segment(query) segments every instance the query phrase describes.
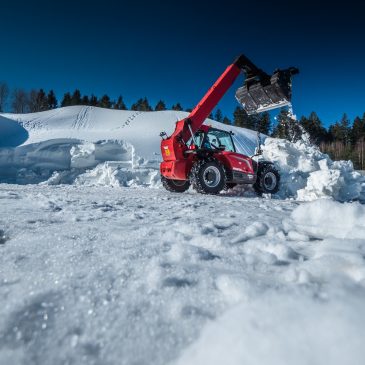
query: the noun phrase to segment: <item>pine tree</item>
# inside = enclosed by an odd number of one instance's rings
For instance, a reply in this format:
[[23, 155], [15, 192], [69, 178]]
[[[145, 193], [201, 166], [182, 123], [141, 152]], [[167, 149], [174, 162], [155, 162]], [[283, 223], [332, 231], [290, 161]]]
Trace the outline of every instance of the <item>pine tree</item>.
[[164, 101], [160, 100], [156, 105], [154, 110], [157, 111], [161, 111], [166, 110], [166, 103], [165, 105]]
[[354, 144], [361, 139], [365, 138], [365, 112], [363, 118], [357, 117], [354, 120], [351, 132], [351, 139], [353, 144]]
[[113, 108], [119, 110], [127, 110], [127, 108], [123, 100], [122, 96], [119, 96], [117, 101], [114, 105]]
[[274, 137], [286, 139], [292, 142], [298, 141], [301, 137], [302, 131], [298, 123], [293, 119], [289, 113], [289, 111], [285, 109], [281, 109], [281, 110], [277, 118], [278, 122], [276, 126], [273, 131], [273, 135]]
[[152, 111], [152, 108], [149, 103], [146, 97], [143, 100], [142, 107], [144, 112], [145, 111]]
[[81, 99], [81, 95], [80, 90], [76, 89], [72, 95], [71, 100], [71, 105], [80, 105], [82, 104]]
[[177, 103], [172, 106], [172, 110], [177, 111], [183, 111], [183, 109], [180, 103]]
[[99, 102], [97, 97], [96, 96], [92, 94], [89, 101], [89, 105], [94, 106], [98, 106]]
[[145, 98], [141, 98], [135, 103], [131, 106], [131, 110], [140, 111], [144, 111], [144, 112], [148, 111], [152, 111], [152, 109], [146, 97]]
[[136, 103], [132, 104], [131, 109], [132, 110], [137, 111], [141, 111], [142, 109], [143, 99], [139, 98], [141, 99], [138, 99]]
[[53, 90], [50, 90], [47, 96], [47, 108], [49, 109], [53, 109], [57, 108], [58, 103], [57, 99]]
[[240, 107], [237, 106], [234, 111], [233, 114], [233, 125], [239, 127], [243, 127], [245, 115], [244, 114], [244, 110]]
[[333, 124], [329, 127], [329, 132], [331, 136], [333, 141], [341, 141], [342, 143], [343, 137], [341, 127], [339, 123], [340, 122], [337, 122]]
[[344, 113], [340, 121], [340, 125], [341, 135], [342, 140], [345, 145], [348, 145], [350, 142], [351, 131], [350, 122], [348, 118], [346, 113]]
[[271, 122], [270, 115], [268, 112], [264, 112], [257, 118], [257, 122], [255, 130], [256, 130], [261, 133], [268, 135], [270, 134], [271, 128]]
[[217, 109], [215, 114], [214, 119], [215, 120], [218, 122], [221, 122], [222, 124], [223, 120], [223, 115], [220, 109]]
[[105, 94], [106, 95], [103, 95], [99, 102], [99, 105], [97, 106], [104, 108], [111, 108], [111, 104], [112, 104], [109, 96]]
[[64, 107], [71, 106], [72, 100], [71, 95], [68, 91], [66, 94], [65, 92], [63, 99], [61, 103], [61, 107]]
[[224, 116], [222, 123], [227, 125], [231, 125], [232, 123], [230, 119], [228, 117]]
[[321, 121], [318, 116], [315, 112], [311, 112], [311, 113], [308, 118], [302, 116], [299, 122], [299, 123], [305, 130], [309, 135], [312, 143], [319, 145], [320, 143], [328, 141], [329, 138], [328, 133], [324, 127], [323, 126]]
[[37, 98], [37, 111], [43, 111], [48, 110], [48, 103], [47, 96], [43, 89], [41, 89], [38, 91]]
[[250, 129], [254, 130], [256, 127], [256, 122], [255, 117], [249, 116], [245, 110], [241, 107], [237, 106], [233, 114], [233, 124], [236, 126]]
[[38, 112], [38, 105], [37, 103], [38, 91], [33, 89], [29, 92], [28, 101], [28, 106], [29, 110], [31, 113]]
[[90, 101], [88, 95], [84, 95], [81, 100], [81, 104], [84, 105], [90, 105]]

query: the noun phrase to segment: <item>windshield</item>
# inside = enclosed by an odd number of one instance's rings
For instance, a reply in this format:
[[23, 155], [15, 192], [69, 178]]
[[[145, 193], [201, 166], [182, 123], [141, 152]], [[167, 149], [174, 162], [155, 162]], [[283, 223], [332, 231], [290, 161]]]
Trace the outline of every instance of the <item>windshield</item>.
[[225, 151], [235, 152], [235, 150], [231, 135], [230, 133], [225, 131], [212, 129], [208, 131], [207, 137], [204, 142], [205, 146], [203, 147], [212, 149], [217, 148], [224, 146], [225, 147]]
[[[195, 143], [198, 148], [215, 149], [224, 146], [226, 151], [235, 152], [234, 144], [230, 133], [225, 131], [220, 130], [210, 129], [206, 135], [203, 131], [198, 131], [194, 136]], [[191, 137], [187, 144], [189, 146], [193, 143]]]

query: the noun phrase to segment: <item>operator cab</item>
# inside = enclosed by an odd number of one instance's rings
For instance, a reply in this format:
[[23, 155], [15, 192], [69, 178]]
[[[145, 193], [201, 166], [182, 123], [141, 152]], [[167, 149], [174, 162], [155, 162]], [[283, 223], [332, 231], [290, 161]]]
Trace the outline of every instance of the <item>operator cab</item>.
[[[207, 132], [200, 129], [194, 136], [195, 144], [196, 144], [196, 148], [200, 149], [213, 150], [218, 150], [232, 152], [236, 152], [236, 151], [232, 136], [232, 132], [230, 132], [213, 128], [209, 128]], [[189, 140], [190, 144], [192, 143], [192, 140]]]

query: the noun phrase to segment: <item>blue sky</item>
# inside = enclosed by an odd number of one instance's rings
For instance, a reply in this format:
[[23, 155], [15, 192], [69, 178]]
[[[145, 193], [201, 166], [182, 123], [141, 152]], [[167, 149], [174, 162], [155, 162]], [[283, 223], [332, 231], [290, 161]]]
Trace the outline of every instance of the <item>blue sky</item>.
[[[153, 105], [161, 98], [169, 105], [179, 101], [185, 108], [194, 106], [224, 69], [239, 53], [244, 53], [268, 73], [279, 67], [297, 66], [301, 73], [295, 77], [293, 89], [294, 112], [299, 116], [315, 110], [326, 125], [340, 119], [344, 111], [352, 118], [365, 112], [365, 86], [364, 7], [351, 0], [341, 5], [308, 0], [304, 2], [276, 1], [195, 1], [187, 0], [178, 2], [166, 1], [69, 1], [55, 2], [35, 0], [3, 3], [1, 9], [0, 32], [1, 36], [0, 78], [13, 87], [54, 89], [59, 99], [67, 92], [79, 88], [83, 94], [108, 94], [114, 99], [121, 93], [129, 106], [140, 97], [146, 96]], [[234, 98], [234, 86], [218, 105], [229, 118], [237, 105]], [[244, 82], [242, 77], [235, 86]]]

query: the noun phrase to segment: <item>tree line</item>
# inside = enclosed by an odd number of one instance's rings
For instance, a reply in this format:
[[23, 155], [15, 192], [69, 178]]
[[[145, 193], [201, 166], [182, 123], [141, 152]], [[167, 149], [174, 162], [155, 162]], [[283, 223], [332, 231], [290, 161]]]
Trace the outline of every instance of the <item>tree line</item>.
[[[312, 143], [320, 147], [321, 151], [327, 153], [334, 160], [344, 159], [353, 161], [355, 168], [365, 170], [365, 114], [361, 117], [357, 116], [352, 122], [346, 114], [338, 121], [326, 128], [316, 113], [312, 112], [309, 116], [302, 116], [299, 121], [294, 121], [287, 109], [282, 109], [273, 123], [269, 113], [265, 112], [258, 115], [248, 115], [243, 108], [238, 106], [234, 111], [231, 119], [223, 114], [221, 110], [217, 109], [208, 117], [222, 123], [252, 129], [271, 136], [296, 141], [301, 135], [303, 129], [307, 132]], [[140, 98], [128, 108], [121, 95], [115, 101], [105, 94], [100, 97], [93, 95], [82, 95], [78, 89], [71, 93], [67, 91], [59, 103], [53, 90], [47, 92], [43, 89], [27, 91], [23, 89], [16, 89], [11, 92], [6, 83], [0, 81], [0, 112], [5, 112], [9, 103], [11, 112], [18, 113], [39, 112], [67, 106], [82, 105], [93, 106], [118, 110], [151, 111], [160, 111], [167, 110], [167, 104], [161, 99], [153, 107], [146, 97]], [[178, 101], [169, 108], [173, 110], [192, 112], [190, 108], [184, 109]]]
[[[27, 91], [21, 88], [14, 89], [11, 93], [6, 83], [0, 81], [0, 112], [10, 111], [14, 113], [26, 113], [39, 112], [54, 109], [58, 107], [63, 107], [79, 105], [93, 106], [121, 110], [129, 110], [121, 95], [115, 100], [111, 99], [107, 94], [98, 97], [94, 95], [82, 95], [80, 90], [76, 89], [73, 93], [66, 92], [59, 103], [53, 90], [50, 90], [47, 94], [43, 89]], [[130, 106], [130, 110], [141, 111], [158, 111], [167, 110], [167, 106], [163, 100], [159, 100], [155, 106], [150, 105], [149, 100], [145, 97], [139, 99]], [[184, 110], [180, 103], [172, 104], [170, 109], [180, 111]], [[186, 109], [186, 111], [191, 111], [191, 109]]]

